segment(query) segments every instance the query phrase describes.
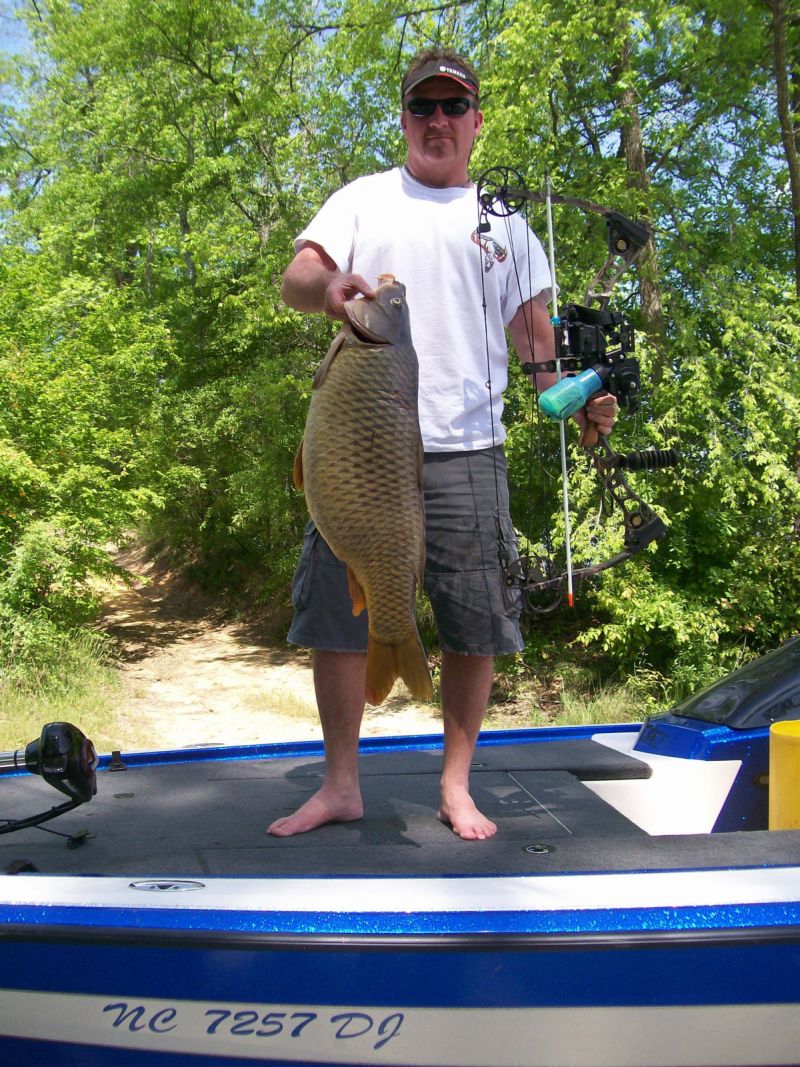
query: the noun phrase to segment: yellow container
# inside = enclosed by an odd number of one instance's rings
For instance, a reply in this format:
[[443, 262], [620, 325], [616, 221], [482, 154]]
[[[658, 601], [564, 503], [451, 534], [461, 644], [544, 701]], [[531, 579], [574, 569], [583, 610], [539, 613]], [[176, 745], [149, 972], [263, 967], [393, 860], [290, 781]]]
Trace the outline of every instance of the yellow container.
[[769, 803], [769, 829], [774, 830], [800, 828], [800, 719], [775, 723], [770, 728]]

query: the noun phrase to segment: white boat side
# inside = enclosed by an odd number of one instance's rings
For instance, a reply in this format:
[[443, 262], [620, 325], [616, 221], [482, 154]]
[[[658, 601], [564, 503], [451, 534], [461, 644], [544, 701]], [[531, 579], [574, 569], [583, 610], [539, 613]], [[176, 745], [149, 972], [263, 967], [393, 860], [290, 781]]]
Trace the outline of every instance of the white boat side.
[[795, 1004], [724, 1005], [468, 1008], [303, 1004], [156, 999], [0, 990], [0, 1034], [72, 1047], [91, 1046], [136, 1051], [146, 1063], [151, 1052], [217, 1057], [222, 1062], [251, 1057], [266, 1062], [377, 1064], [393, 1067], [632, 1067], [664, 1067], [778, 1064], [796, 1064], [800, 1038], [800, 1015]]
[[400, 914], [482, 912], [546, 912], [676, 908], [766, 904], [800, 904], [800, 867], [794, 866], [698, 870], [474, 877], [360, 878], [209, 877], [183, 879], [156, 873], [147, 878], [27, 875], [0, 876], [0, 906], [93, 908], [239, 911], [243, 912]]
[[727, 798], [742, 764], [742, 760], [695, 761], [679, 757], [660, 755], [636, 750], [637, 735], [629, 733], [597, 733], [592, 736], [593, 741], [645, 763], [651, 768], [650, 778], [639, 779], [584, 781], [585, 786], [650, 835], [698, 834], [711, 832]]

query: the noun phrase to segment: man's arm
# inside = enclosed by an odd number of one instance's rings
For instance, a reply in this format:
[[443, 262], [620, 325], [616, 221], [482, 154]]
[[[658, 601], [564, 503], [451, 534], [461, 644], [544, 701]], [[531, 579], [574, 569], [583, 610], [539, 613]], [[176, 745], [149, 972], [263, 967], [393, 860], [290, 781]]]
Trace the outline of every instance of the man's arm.
[[346, 317], [344, 310], [344, 303], [359, 294], [371, 299], [375, 292], [361, 276], [353, 274], [342, 274], [334, 261], [322, 247], [313, 243], [307, 243], [295, 256], [283, 274], [281, 296], [285, 303], [296, 310], [307, 313], [324, 313], [330, 317], [343, 321]]
[[[546, 303], [540, 294], [520, 306], [508, 327], [511, 338], [521, 363], [532, 362], [541, 363], [555, 359], [555, 348], [554, 333]], [[538, 392], [543, 392], [557, 381], [554, 372], [540, 373], [530, 376]]]
[[[555, 346], [554, 333], [546, 303], [539, 294], [519, 307], [508, 328], [520, 362], [545, 362], [555, 358]], [[618, 404], [615, 397], [608, 393], [602, 393], [589, 399], [585, 407], [572, 415], [581, 431], [579, 444], [589, 447], [597, 443], [597, 434], [609, 435], [616, 420]], [[530, 376], [540, 394], [557, 382], [555, 372], [540, 373]]]

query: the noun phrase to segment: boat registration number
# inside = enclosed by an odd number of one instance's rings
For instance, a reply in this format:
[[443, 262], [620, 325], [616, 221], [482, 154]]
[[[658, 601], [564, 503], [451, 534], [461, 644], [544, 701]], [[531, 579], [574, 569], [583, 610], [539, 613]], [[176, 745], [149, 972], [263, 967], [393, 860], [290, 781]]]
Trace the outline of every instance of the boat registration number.
[[[291, 1011], [272, 1010], [262, 1013], [261, 1009], [228, 1007], [208, 1007], [202, 1012], [205, 1035], [264, 1038], [309, 1039], [314, 1031], [325, 1029], [327, 1038], [337, 1041], [349, 1041], [362, 1038], [375, 1050], [380, 1049], [399, 1034], [405, 1017], [404, 1012], [372, 1013], [356, 1010], [322, 1012], [305, 1010]], [[174, 1006], [160, 1007], [154, 1010], [140, 1004], [117, 1001], [103, 1005], [102, 1012], [108, 1016], [112, 1028], [137, 1032], [147, 1029], [154, 1033], [169, 1033], [181, 1027], [180, 1009]], [[192, 1028], [196, 1029], [196, 1016]]]

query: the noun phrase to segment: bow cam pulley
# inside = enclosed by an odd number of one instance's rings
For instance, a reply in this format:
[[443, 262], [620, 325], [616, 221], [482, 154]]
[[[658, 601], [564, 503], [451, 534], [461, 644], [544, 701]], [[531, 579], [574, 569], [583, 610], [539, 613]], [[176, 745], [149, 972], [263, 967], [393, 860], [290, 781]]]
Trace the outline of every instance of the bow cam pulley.
[[[480, 176], [477, 185], [478, 199], [484, 215], [488, 214], [495, 217], [504, 218], [519, 212], [527, 199], [524, 181], [518, 172], [508, 167], [498, 166], [489, 169]], [[486, 233], [490, 227], [484, 220], [478, 229]]]

